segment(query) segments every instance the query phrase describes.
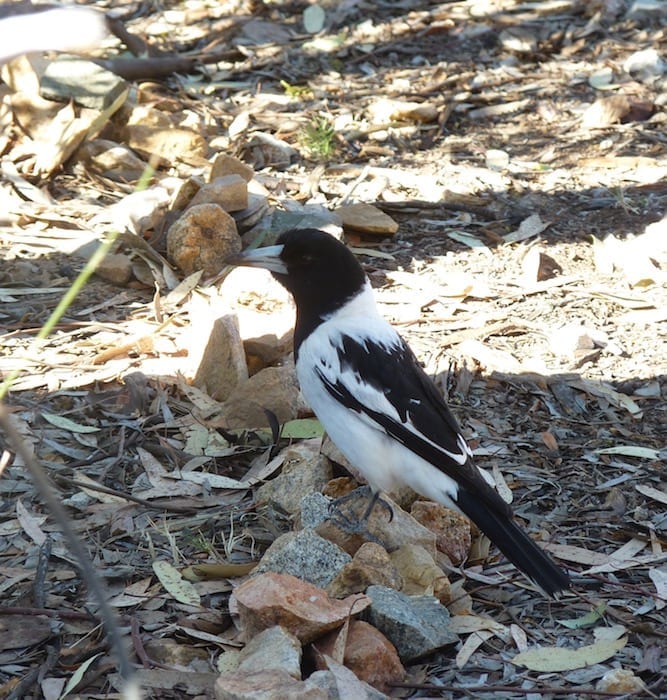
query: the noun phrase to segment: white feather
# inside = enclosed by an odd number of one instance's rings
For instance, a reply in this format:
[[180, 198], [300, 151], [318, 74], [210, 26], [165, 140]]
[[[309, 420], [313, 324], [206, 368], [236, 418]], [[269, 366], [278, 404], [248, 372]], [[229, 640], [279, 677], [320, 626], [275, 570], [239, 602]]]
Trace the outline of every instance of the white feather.
[[[299, 349], [296, 371], [304, 397], [320, 420], [330, 437], [343, 454], [374, 488], [390, 492], [404, 483], [422, 495], [453, 507], [458, 488], [454, 480], [390, 436], [368, 415], [358, 413], [344, 406], [331, 395], [318, 375], [318, 371], [333, 383], [339, 381], [365, 406], [401, 422], [397, 411], [384, 394], [365, 382], [359, 375], [341, 364], [338, 350], [342, 345], [342, 336], [348, 336], [363, 344], [364, 339], [372, 338], [373, 342], [389, 351], [399, 345], [401, 341], [395, 330], [379, 314], [368, 282], [362, 291], [318, 326], [304, 341]], [[439, 448], [443, 454], [461, 464], [466, 463], [468, 448], [462, 437], [459, 442], [461, 453], [452, 454]], [[434, 445], [410, 423], [404, 423], [412, 432]]]

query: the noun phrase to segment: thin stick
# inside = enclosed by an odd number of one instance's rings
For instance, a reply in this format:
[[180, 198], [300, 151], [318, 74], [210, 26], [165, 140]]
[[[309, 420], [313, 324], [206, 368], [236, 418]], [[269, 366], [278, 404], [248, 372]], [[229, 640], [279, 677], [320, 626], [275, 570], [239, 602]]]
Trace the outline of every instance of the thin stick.
[[0, 425], [7, 436], [10, 444], [25, 464], [41, 497], [56, 520], [78, 562], [81, 575], [90, 593], [98, 602], [100, 615], [119, 665], [119, 673], [123, 681], [123, 692], [127, 700], [133, 700], [140, 697], [138, 688], [133, 681], [134, 671], [118, 625], [114, 614], [107, 600], [107, 595], [101, 580], [96, 574], [90, 557], [83, 544], [76, 534], [60, 501], [58, 489], [49, 478], [10, 421], [7, 407], [0, 403]]

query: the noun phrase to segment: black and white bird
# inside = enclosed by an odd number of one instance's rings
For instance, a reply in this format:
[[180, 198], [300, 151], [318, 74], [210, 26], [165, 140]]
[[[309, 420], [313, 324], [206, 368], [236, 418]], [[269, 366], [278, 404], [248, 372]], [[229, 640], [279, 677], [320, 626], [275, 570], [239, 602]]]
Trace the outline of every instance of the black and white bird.
[[352, 252], [332, 236], [317, 229], [300, 229], [281, 234], [275, 245], [248, 251], [227, 259], [229, 264], [265, 268], [293, 295], [296, 306], [294, 345], [296, 371], [302, 393], [335, 445], [376, 491], [391, 491], [405, 484], [423, 496], [464, 513], [490, 538], [512, 563], [549, 596], [556, 596], [571, 586], [568, 577], [513, 519], [512, 511], [474, 464], [471, 452], [449, 407], [402, 337], [379, 313], [368, 278]]

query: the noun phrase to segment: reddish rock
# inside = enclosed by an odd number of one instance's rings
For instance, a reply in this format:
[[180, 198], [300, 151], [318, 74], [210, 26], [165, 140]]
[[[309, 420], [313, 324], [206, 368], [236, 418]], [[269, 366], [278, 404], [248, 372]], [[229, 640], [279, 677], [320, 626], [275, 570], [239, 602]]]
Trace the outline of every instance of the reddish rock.
[[455, 566], [465, 561], [470, 551], [471, 541], [470, 521], [464, 516], [437, 503], [426, 501], [417, 501], [412, 505], [411, 514], [416, 520], [436, 535], [436, 545], [437, 549], [447, 555]]
[[264, 409], [272, 410], [281, 424], [297, 417], [300, 405], [298, 385], [294, 368], [291, 364], [278, 367], [267, 367], [261, 370], [244, 382], [238, 383], [224, 403], [223, 411], [228, 429], [268, 427], [269, 422]]
[[356, 552], [351, 562], [345, 565], [340, 572], [327, 588], [328, 593], [334, 597], [341, 598], [353, 593], [364, 592], [369, 585], [377, 584], [401, 590], [402, 580], [385, 549], [378, 544], [371, 542], [365, 542]]
[[[392, 684], [403, 681], [406, 674], [395, 647], [384, 635], [371, 625], [363, 621], [351, 620], [347, 630], [343, 655], [343, 664], [348, 668], [361, 680], [383, 692], [389, 692]], [[339, 636], [346, 633], [335, 631], [313, 644], [317, 651], [332, 657], [336, 657], [340, 642]], [[315, 660], [319, 668], [328, 668], [319, 657]]]
[[292, 633], [303, 643], [307, 643], [340, 626], [352, 615], [358, 614], [370, 604], [369, 598], [362, 594], [354, 594], [342, 600], [331, 599], [325, 591], [288, 574], [267, 573], [255, 577], [245, 582], [233, 592], [238, 608], [241, 625], [246, 634], [247, 638], [251, 638], [263, 630], [278, 624]]
[[389, 216], [375, 206], [364, 203], [358, 203], [341, 206], [335, 211], [342, 219], [344, 230], [352, 230], [361, 233], [380, 235], [394, 235], [398, 230], [398, 223]]

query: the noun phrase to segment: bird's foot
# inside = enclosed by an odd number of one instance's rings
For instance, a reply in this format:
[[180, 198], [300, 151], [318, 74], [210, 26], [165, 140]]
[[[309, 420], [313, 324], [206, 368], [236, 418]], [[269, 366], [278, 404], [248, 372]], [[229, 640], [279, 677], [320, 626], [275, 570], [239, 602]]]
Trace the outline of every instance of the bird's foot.
[[[331, 522], [346, 533], [360, 535], [369, 541], [382, 545], [380, 540], [368, 530], [368, 521], [375, 507], [379, 506], [388, 513], [388, 521], [393, 520], [393, 510], [389, 503], [382, 499], [379, 492], [372, 490], [370, 486], [366, 485], [358, 488], [351, 492], [332, 501], [329, 506], [330, 518]], [[361, 498], [368, 498], [368, 503], [361, 517], [358, 516], [346, 506], [353, 501], [359, 500]]]

